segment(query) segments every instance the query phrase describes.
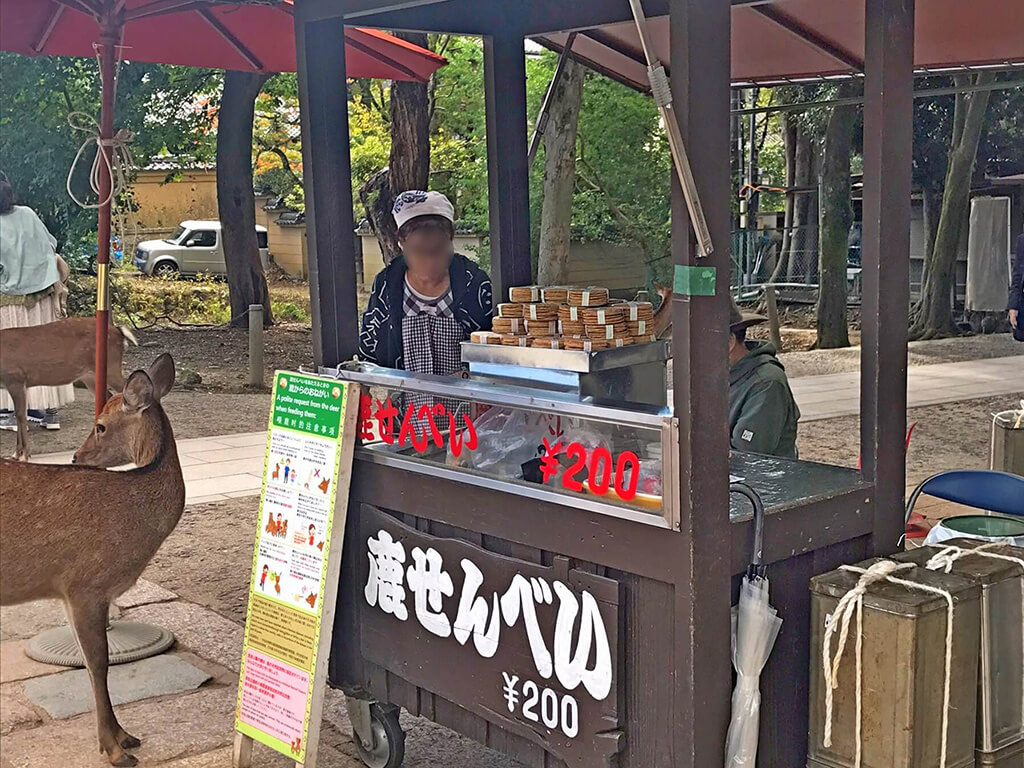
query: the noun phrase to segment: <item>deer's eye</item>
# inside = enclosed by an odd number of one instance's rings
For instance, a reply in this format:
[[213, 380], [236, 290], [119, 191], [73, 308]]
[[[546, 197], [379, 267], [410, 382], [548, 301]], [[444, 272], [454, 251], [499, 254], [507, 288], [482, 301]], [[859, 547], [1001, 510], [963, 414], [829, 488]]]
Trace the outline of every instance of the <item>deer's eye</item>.
[[104, 424], [98, 423], [95, 428], [97, 435], [101, 435], [105, 432], [106, 428]]

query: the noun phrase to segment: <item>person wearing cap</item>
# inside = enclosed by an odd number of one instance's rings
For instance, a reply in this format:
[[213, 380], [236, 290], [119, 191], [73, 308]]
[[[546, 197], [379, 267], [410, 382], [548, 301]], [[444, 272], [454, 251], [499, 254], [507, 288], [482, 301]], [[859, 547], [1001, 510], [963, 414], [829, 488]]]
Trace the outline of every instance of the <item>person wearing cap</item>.
[[473, 261], [454, 251], [454, 208], [445, 195], [432, 191], [412, 190], [401, 193], [396, 199], [393, 210], [401, 253], [376, 276], [367, 307], [363, 315], [359, 344], [359, 358], [382, 366], [435, 375], [450, 375], [461, 371], [461, 344], [474, 331], [491, 329], [492, 288], [489, 276]]
[[733, 300], [730, 311], [728, 408], [729, 412], [730, 444], [733, 449], [794, 459], [798, 457], [796, 442], [800, 411], [793, 397], [783, 366], [776, 357], [776, 349], [770, 342], [746, 340], [747, 327], [767, 321], [764, 316], [741, 311]]

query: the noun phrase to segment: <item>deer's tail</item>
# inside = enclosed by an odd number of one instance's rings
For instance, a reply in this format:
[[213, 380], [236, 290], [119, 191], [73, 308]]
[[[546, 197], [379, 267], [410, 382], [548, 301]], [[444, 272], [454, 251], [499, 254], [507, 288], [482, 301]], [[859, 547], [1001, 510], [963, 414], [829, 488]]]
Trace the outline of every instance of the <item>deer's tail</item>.
[[138, 340], [130, 329], [126, 326], [117, 326], [117, 329], [121, 332], [124, 342], [125, 350], [129, 344], [136, 346], [140, 345], [139, 344]]

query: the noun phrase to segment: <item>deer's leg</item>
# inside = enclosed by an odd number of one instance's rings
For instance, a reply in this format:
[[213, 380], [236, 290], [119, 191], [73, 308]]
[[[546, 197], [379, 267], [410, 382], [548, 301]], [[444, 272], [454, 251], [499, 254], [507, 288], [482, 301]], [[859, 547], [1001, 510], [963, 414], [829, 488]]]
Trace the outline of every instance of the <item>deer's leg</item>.
[[124, 767], [137, 765], [137, 759], [123, 750], [139, 746], [141, 742], [124, 731], [118, 722], [109, 697], [107, 676], [108, 670], [108, 650], [106, 630], [109, 607], [107, 600], [90, 595], [69, 596], [68, 603], [75, 631], [91, 678], [95, 702], [100, 750], [106, 753], [111, 764], [115, 766]]
[[5, 383], [13, 403], [17, 426], [16, 448], [14, 458], [26, 462], [29, 456], [27, 406], [27, 391], [23, 381], [7, 381]]

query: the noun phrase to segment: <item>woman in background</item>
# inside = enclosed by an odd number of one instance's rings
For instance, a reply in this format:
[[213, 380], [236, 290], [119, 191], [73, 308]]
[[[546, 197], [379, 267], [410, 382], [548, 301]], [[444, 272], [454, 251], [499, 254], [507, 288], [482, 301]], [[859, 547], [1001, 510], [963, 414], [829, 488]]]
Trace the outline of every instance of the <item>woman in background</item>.
[[[60, 279], [57, 260], [56, 241], [33, 210], [25, 206], [16, 205], [12, 187], [6, 176], [0, 173], [0, 329], [40, 325], [58, 320], [61, 316], [57, 287]], [[54, 387], [31, 387], [26, 391], [29, 419], [51, 430], [60, 429], [57, 408], [74, 400], [73, 385]], [[12, 400], [5, 389], [0, 389], [0, 428], [13, 431], [17, 429]]]
[[1009, 319], [1014, 338], [1019, 341], [1024, 341], [1024, 234], [1020, 234], [1017, 240], [1008, 299]]

